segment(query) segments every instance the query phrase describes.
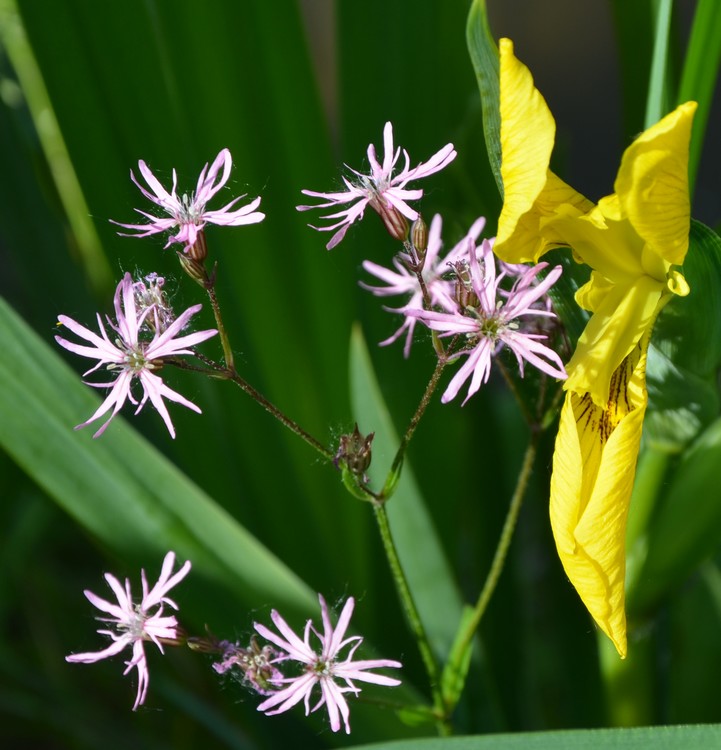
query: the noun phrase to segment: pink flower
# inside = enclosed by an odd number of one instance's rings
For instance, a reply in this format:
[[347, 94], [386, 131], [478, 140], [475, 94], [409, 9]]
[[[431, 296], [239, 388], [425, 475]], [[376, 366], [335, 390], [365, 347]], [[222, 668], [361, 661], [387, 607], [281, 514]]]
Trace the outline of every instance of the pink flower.
[[[175, 431], [163, 398], [179, 403], [199, 413], [198, 407], [170, 388], [153, 371], [162, 368], [164, 358], [193, 354], [191, 347], [215, 335], [218, 331], [211, 329], [185, 335], [179, 335], [191, 319], [201, 308], [200, 304], [191, 307], [164, 328], [155, 305], [151, 305], [139, 312], [136, 302], [136, 290], [130, 274], [126, 273], [116, 289], [114, 300], [116, 323], [105, 317], [112, 331], [110, 339], [99, 313], [97, 317], [100, 336], [65, 315], [58, 316], [58, 321], [81, 339], [90, 342], [91, 346], [74, 343], [59, 336], [55, 337], [57, 342], [66, 349], [82, 356], [98, 360], [96, 364], [84, 374], [88, 375], [103, 366], [117, 376], [110, 383], [87, 383], [93, 387], [111, 389], [105, 400], [89, 419], [74, 429], [78, 429], [95, 421], [112, 409], [111, 415], [93, 437], [100, 436], [126, 400], [137, 406], [136, 415], [149, 399], [160, 414], [174, 439]], [[139, 380], [143, 390], [143, 395], [139, 402], [132, 394], [131, 387], [135, 379]], [[152, 339], [146, 340], [152, 332]]]
[[369, 205], [382, 217], [394, 210], [411, 221], [418, 219], [418, 212], [409, 206], [407, 201], [420, 199], [424, 192], [420, 189], [406, 189], [406, 185], [413, 180], [429, 176], [447, 166], [457, 156], [453, 146], [450, 142], [427, 161], [410, 170], [408, 153], [403, 149], [404, 163], [403, 169], [393, 177], [393, 172], [401, 152], [400, 147], [394, 151], [392, 123], [387, 122], [384, 129], [384, 156], [382, 164], [378, 162], [374, 145], [369, 145], [367, 153], [371, 168], [370, 176], [351, 169], [357, 179], [351, 180], [343, 178], [347, 191], [326, 193], [305, 190], [301, 191], [306, 195], [326, 199], [315, 206], [297, 206], [297, 210], [302, 211], [318, 208], [324, 208], [353, 203], [349, 207], [323, 217], [330, 220], [340, 220], [325, 227], [311, 227], [320, 231], [338, 230], [326, 246], [329, 251], [342, 240], [351, 224], [363, 217], [365, 208]]
[[[142, 237], [178, 228], [177, 233], [169, 237], [165, 247], [175, 243], [183, 243], [185, 253], [196, 241], [197, 235], [207, 223], [225, 226], [236, 226], [257, 223], [265, 218], [264, 214], [255, 210], [260, 204], [260, 196], [243, 207], [230, 210], [244, 195], [234, 199], [221, 209], [210, 211], [205, 206], [228, 181], [232, 165], [232, 158], [228, 149], [222, 149], [208, 171], [207, 162], [199, 176], [195, 193], [176, 195], [177, 175], [173, 168], [173, 185], [170, 193], [162, 186], [143, 160], [138, 161], [139, 170], [152, 192], [148, 191], [140, 184], [131, 169], [131, 178], [145, 197], [167, 213], [170, 218], [160, 218], [139, 209], [134, 209], [150, 221], [146, 224], [125, 224], [111, 220], [115, 225], [138, 231], [133, 235], [119, 234], [126, 236]], [[221, 166], [224, 172], [219, 177]]]
[[[271, 616], [280, 636], [261, 624], [255, 624], [256, 631], [284, 652], [278, 658], [284, 662], [289, 659], [300, 662], [304, 672], [298, 677], [284, 677], [281, 681], [289, 684], [258, 705], [258, 710], [273, 715], [287, 711], [302, 700], [305, 705], [306, 715], [324, 705], [327, 709], [332, 731], [336, 732], [340, 729], [342, 717], [346, 732], [350, 734], [349, 709], [344, 694], [350, 692], [356, 695], [361, 691], [352, 681], [357, 680], [381, 685], [394, 686], [401, 684], [399, 680], [370, 672], [367, 670], [385, 667], [398, 668], [402, 666], [399, 662], [390, 660], [365, 660], [353, 661], [354, 653], [362, 641], [360, 636], [344, 638], [354, 607], [354, 598], [348, 598], [334, 629], [331, 623], [328, 608], [323, 597], [319, 595], [323, 624], [323, 634], [317, 633], [310, 620], [306, 624], [303, 640], [297, 636], [277, 611], [273, 610]], [[316, 685], [320, 687], [321, 697], [314, 707], [310, 709], [310, 695]], [[320, 652], [316, 651], [310, 644], [311, 630], [320, 642]], [[344, 659], [340, 659], [340, 650], [353, 643]]]
[[128, 647], [132, 647], [132, 658], [126, 662], [125, 674], [135, 667], [138, 672], [138, 689], [133, 710], [143, 703], [147, 693], [149, 674], [144, 648], [144, 641], [153, 641], [163, 653], [163, 642], [177, 641], [179, 637], [179, 626], [175, 615], [163, 616], [163, 608], [166, 604], [174, 609], [179, 609], [174, 601], [167, 597], [167, 592], [181, 581], [192, 568], [189, 560], [175, 573], [171, 575], [175, 560], [175, 553], [169, 552], [164, 559], [160, 576], [156, 584], [149, 591], [145, 571], [141, 571], [142, 597], [140, 604], [133, 603], [129, 580], [126, 579], [124, 589], [118, 579], [107, 572], [105, 578], [116, 597], [117, 604], [106, 600], [85, 589], [84, 594], [93, 605], [111, 616], [96, 618], [100, 621], [112, 624], [113, 630], [100, 629], [96, 632], [111, 637], [112, 644], [101, 651], [68, 655], [67, 662], [92, 663], [116, 655]]
[[[364, 269], [386, 283], [387, 286], [373, 286], [360, 281], [360, 285], [377, 296], [409, 295], [406, 304], [399, 308], [384, 308], [405, 315], [405, 320], [399, 329], [391, 336], [380, 343], [381, 347], [395, 342], [405, 331], [404, 357], [408, 358], [418, 317], [407, 314], [409, 310], [418, 310], [423, 308], [423, 296], [416, 274], [411, 272], [406, 263], [408, 256], [402, 252], [393, 258], [394, 271], [367, 260], [362, 263]], [[464, 238], [451, 249], [445, 258], [440, 258], [442, 219], [437, 213], [431, 222], [422, 275], [432, 303], [448, 311], [455, 309], [455, 303], [453, 299], [453, 283], [443, 277], [451, 270], [450, 266], [468, 252], [469, 244], [474, 245], [485, 225], [485, 219], [481, 217], [475, 221]]]
[[552, 377], [565, 379], [567, 375], [559, 355], [539, 342], [547, 336], [521, 331], [518, 320], [526, 316], [556, 317], [540, 300], [560, 276], [562, 268], [557, 266], [548, 273], [542, 281], [536, 283], [538, 275], [548, 264], [541, 263], [520, 274], [511, 291], [501, 294], [499, 286], [506, 273], [497, 274], [491, 242], [484, 240], [481, 247], [481, 260], [471, 244], [466, 260], [456, 263], [457, 286], [460, 293], [455, 296], [464, 298], [463, 306], [456, 301], [454, 311], [444, 312], [421, 310], [408, 310], [405, 314], [417, 317], [443, 337], [460, 336], [466, 342], [464, 348], [455, 354], [454, 358], [466, 355], [466, 360], [452, 379], [441, 399], [444, 404], [455, 398], [463, 384], [470, 378], [471, 382], [464, 403], [488, 380], [493, 356], [505, 345], [515, 354], [522, 377], [525, 361]]

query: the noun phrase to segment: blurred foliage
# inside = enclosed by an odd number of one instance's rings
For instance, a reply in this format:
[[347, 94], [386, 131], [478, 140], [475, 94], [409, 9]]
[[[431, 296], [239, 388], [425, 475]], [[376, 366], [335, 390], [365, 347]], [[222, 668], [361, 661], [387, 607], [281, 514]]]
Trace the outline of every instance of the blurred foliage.
[[[359, 599], [353, 626], [379, 654], [403, 660], [407, 693], [424, 690], [421, 663], [406, 632], [369, 510], [344, 492], [338, 474], [229, 384], [172, 373], [171, 383], [203, 408], [203, 416], [173, 408], [178, 437], [171, 442], [157, 414], [147, 409], [128, 427], [117, 420], [100, 442], [70, 428], [88, 417], [94, 399], [60, 361], [79, 374], [83, 365], [65, 352], [48, 352], [59, 312], [90, 324], [97, 310], [108, 311], [113, 284], [125, 270], [156, 271], [170, 279], [177, 308], [203, 301], [161, 239], [120, 238], [108, 219], [131, 222], [143, 203], [128, 173], [143, 158], [166, 185], [176, 167], [181, 190], [193, 188], [199, 169], [226, 146], [234, 156], [231, 194], [261, 195], [267, 220], [258, 226], [208, 230], [209, 251], [219, 264], [218, 290], [241, 374], [325, 444], [352, 428], [362, 396], [372, 399], [385, 440], [403, 432], [434, 366], [431, 347], [416, 346], [408, 361], [398, 347], [376, 348], [396, 323], [357, 283], [363, 258], [386, 264], [396, 248], [372, 215], [332, 252], [295, 209], [302, 189], [331, 190], [340, 183], [340, 163], [363, 168], [368, 143], [380, 144], [386, 120], [415, 164], [452, 140], [461, 156], [424, 186], [423, 214], [443, 213], [446, 244], [457, 241], [477, 216], [487, 214], [491, 233], [500, 202], [486, 153], [477, 83], [464, 40], [470, 3], [465, 0], [326, 0], [215, 0], [201, 5], [171, 0], [66, 0], [62, 3], [0, 0], [0, 292], [36, 333], [26, 335], [9, 312], [0, 318], [4, 383], [18, 379], [16, 392], [6, 387], [3, 413], [1, 466], [0, 695], [2, 745], [14, 748], [175, 747], [263, 748], [348, 745], [348, 737], [331, 735], [320, 716], [304, 719], [302, 709], [267, 719], [237, 684], [221, 684], [202, 658], [187, 653], [152, 654], [149, 707], [131, 714], [133, 687], [118, 660], [89, 667], [65, 664], [64, 654], [96, 645], [92, 612], [81, 590], [101, 591], [104, 570], [136, 580], [141, 567], [154, 572], [171, 543], [197, 566], [178, 594], [183, 618], [200, 630], [206, 622], [223, 637], [241, 637], [273, 607], [289, 606], [293, 623], [316, 613], [311, 591]], [[546, 504], [553, 435], [541, 441], [535, 472], [500, 585], [482, 624], [478, 652], [455, 722], [460, 733], [605, 726], [609, 721], [594, 629], [561, 570], [548, 527]], [[709, 680], [718, 670], [719, 573], [713, 561], [721, 536], [714, 489], [717, 444], [709, 434], [718, 411], [717, 338], [708, 332], [707, 360], [687, 366], [707, 390], [681, 372], [672, 396], [692, 386], [705, 413], [664, 471], [676, 472], [649, 517], [649, 537], [669, 538], [698, 501], [702, 555], [689, 536], [678, 538], [677, 566], [662, 550], [643, 558], [654, 576], [635, 637], [650, 639], [650, 658], [634, 677], [658, 687], [651, 722], [721, 721]], [[399, 494], [436, 524], [432, 559], [445, 560], [457, 579], [435, 619], [441, 649], [447, 648], [461, 601], [474, 601], [488, 569], [527, 440], [525, 425], [500, 377], [463, 407], [432, 402], [412, 446]], [[616, 21], [626, 137], [641, 130], [653, 44], [652, 3], [589, 3]], [[569, 38], [560, 4], [540, 30], [531, 21], [533, 0], [506, 4], [490, 0], [491, 33], [539, 39], [571, 61], [585, 43], [583, 33]], [[684, 15], [674, 8], [668, 81], [699, 92], [710, 107], [716, 66], [698, 64], [703, 45], [719, 45], [719, 34], [700, 26], [684, 69]], [[355, 701], [352, 707], [353, 743], [414, 735], [391, 712]], [[355, 322], [371, 344], [362, 387], [348, 381], [349, 343]], [[691, 313], [670, 305], [660, 352], [675, 358]], [[394, 521], [406, 532], [408, 552], [427, 563], [412, 542], [421, 512], [405, 524], [400, 511]], [[706, 277], [713, 305], [721, 298], [713, 273], [691, 256], [700, 284]], [[695, 308], [701, 294], [688, 303], [710, 331], [712, 310]], [[684, 470], [692, 476], [698, 497], [685, 495]], [[606, 142], [607, 123], [598, 121], [594, 138]], [[658, 735], [639, 735], [639, 741], [662, 745]]]

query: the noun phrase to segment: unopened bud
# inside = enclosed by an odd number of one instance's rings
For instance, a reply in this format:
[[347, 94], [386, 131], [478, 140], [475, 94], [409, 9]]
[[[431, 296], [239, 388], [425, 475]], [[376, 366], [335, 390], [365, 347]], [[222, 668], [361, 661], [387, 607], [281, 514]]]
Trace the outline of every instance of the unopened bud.
[[409, 229], [407, 219], [391, 204], [386, 203], [381, 197], [380, 201], [372, 201], [370, 205], [374, 208], [381, 218], [389, 234], [395, 239], [401, 242], [405, 242], [408, 237]]
[[337, 467], [346, 469], [354, 475], [366, 481], [365, 474], [371, 463], [372, 456], [371, 445], [374, 436], [373, 432], [364, 437], [359, 431], [356, 423], [353, 432], [341, 436], [338, 450], [335, 457], [334, 462]]
[[182, 252], [178, 251], [177, 254], [178, 258], [183, 269], [194, 281], [205, 288], [207, 287], [208, 277], [203, 263], [199, 262]]
[[428, 245], [428, 229], [427, 225], [420, 214], [418, 217], [413, 223], [411, 227], [411, 241], [420, 258], [424, 256]]

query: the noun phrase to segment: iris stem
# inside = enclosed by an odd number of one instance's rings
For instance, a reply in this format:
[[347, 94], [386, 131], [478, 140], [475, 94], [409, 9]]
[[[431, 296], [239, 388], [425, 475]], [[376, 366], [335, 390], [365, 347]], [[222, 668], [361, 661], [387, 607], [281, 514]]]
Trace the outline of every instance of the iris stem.
[[538, 431], [533, 431], [524, 455], [522, 464], [494, 556], [490, 569], [471, 616], [466, 624], [465, 634], [457, 639], [457, 643], [462, 644], [461, 652], [469, 647], [494, 592], [504, 566], [512, 539], [518, 517], [529, 482], [537, 450]]

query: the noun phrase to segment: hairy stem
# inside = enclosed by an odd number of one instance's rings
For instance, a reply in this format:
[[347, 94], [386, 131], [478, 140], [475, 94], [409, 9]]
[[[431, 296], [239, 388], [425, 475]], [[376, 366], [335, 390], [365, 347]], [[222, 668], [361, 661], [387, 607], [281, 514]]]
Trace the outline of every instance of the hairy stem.
[[439, 734], [446, 735], [450, 734], [450, 726], [447, 721], [441, 688], [440, 670], [432, 651], [426, 631], [417, 608], [401, 563], [392, 535], [386, 510], [383, 503], [375, 502], [373, 506], [376, 520], [383, 545], [393, 578], [405, 615], [418, 647], [429, 681], [437, 727]]
[[516, 484], [490, 569], [471, 616], [466, 624], [466, 629], [462, 639], [458, 639], [464, 649], [469, 646], [485, 612], [502, 572], [525, 493], [527, 489], [535, 458], [538, 433], [532, 432], [529, 444], [526, 450]]

